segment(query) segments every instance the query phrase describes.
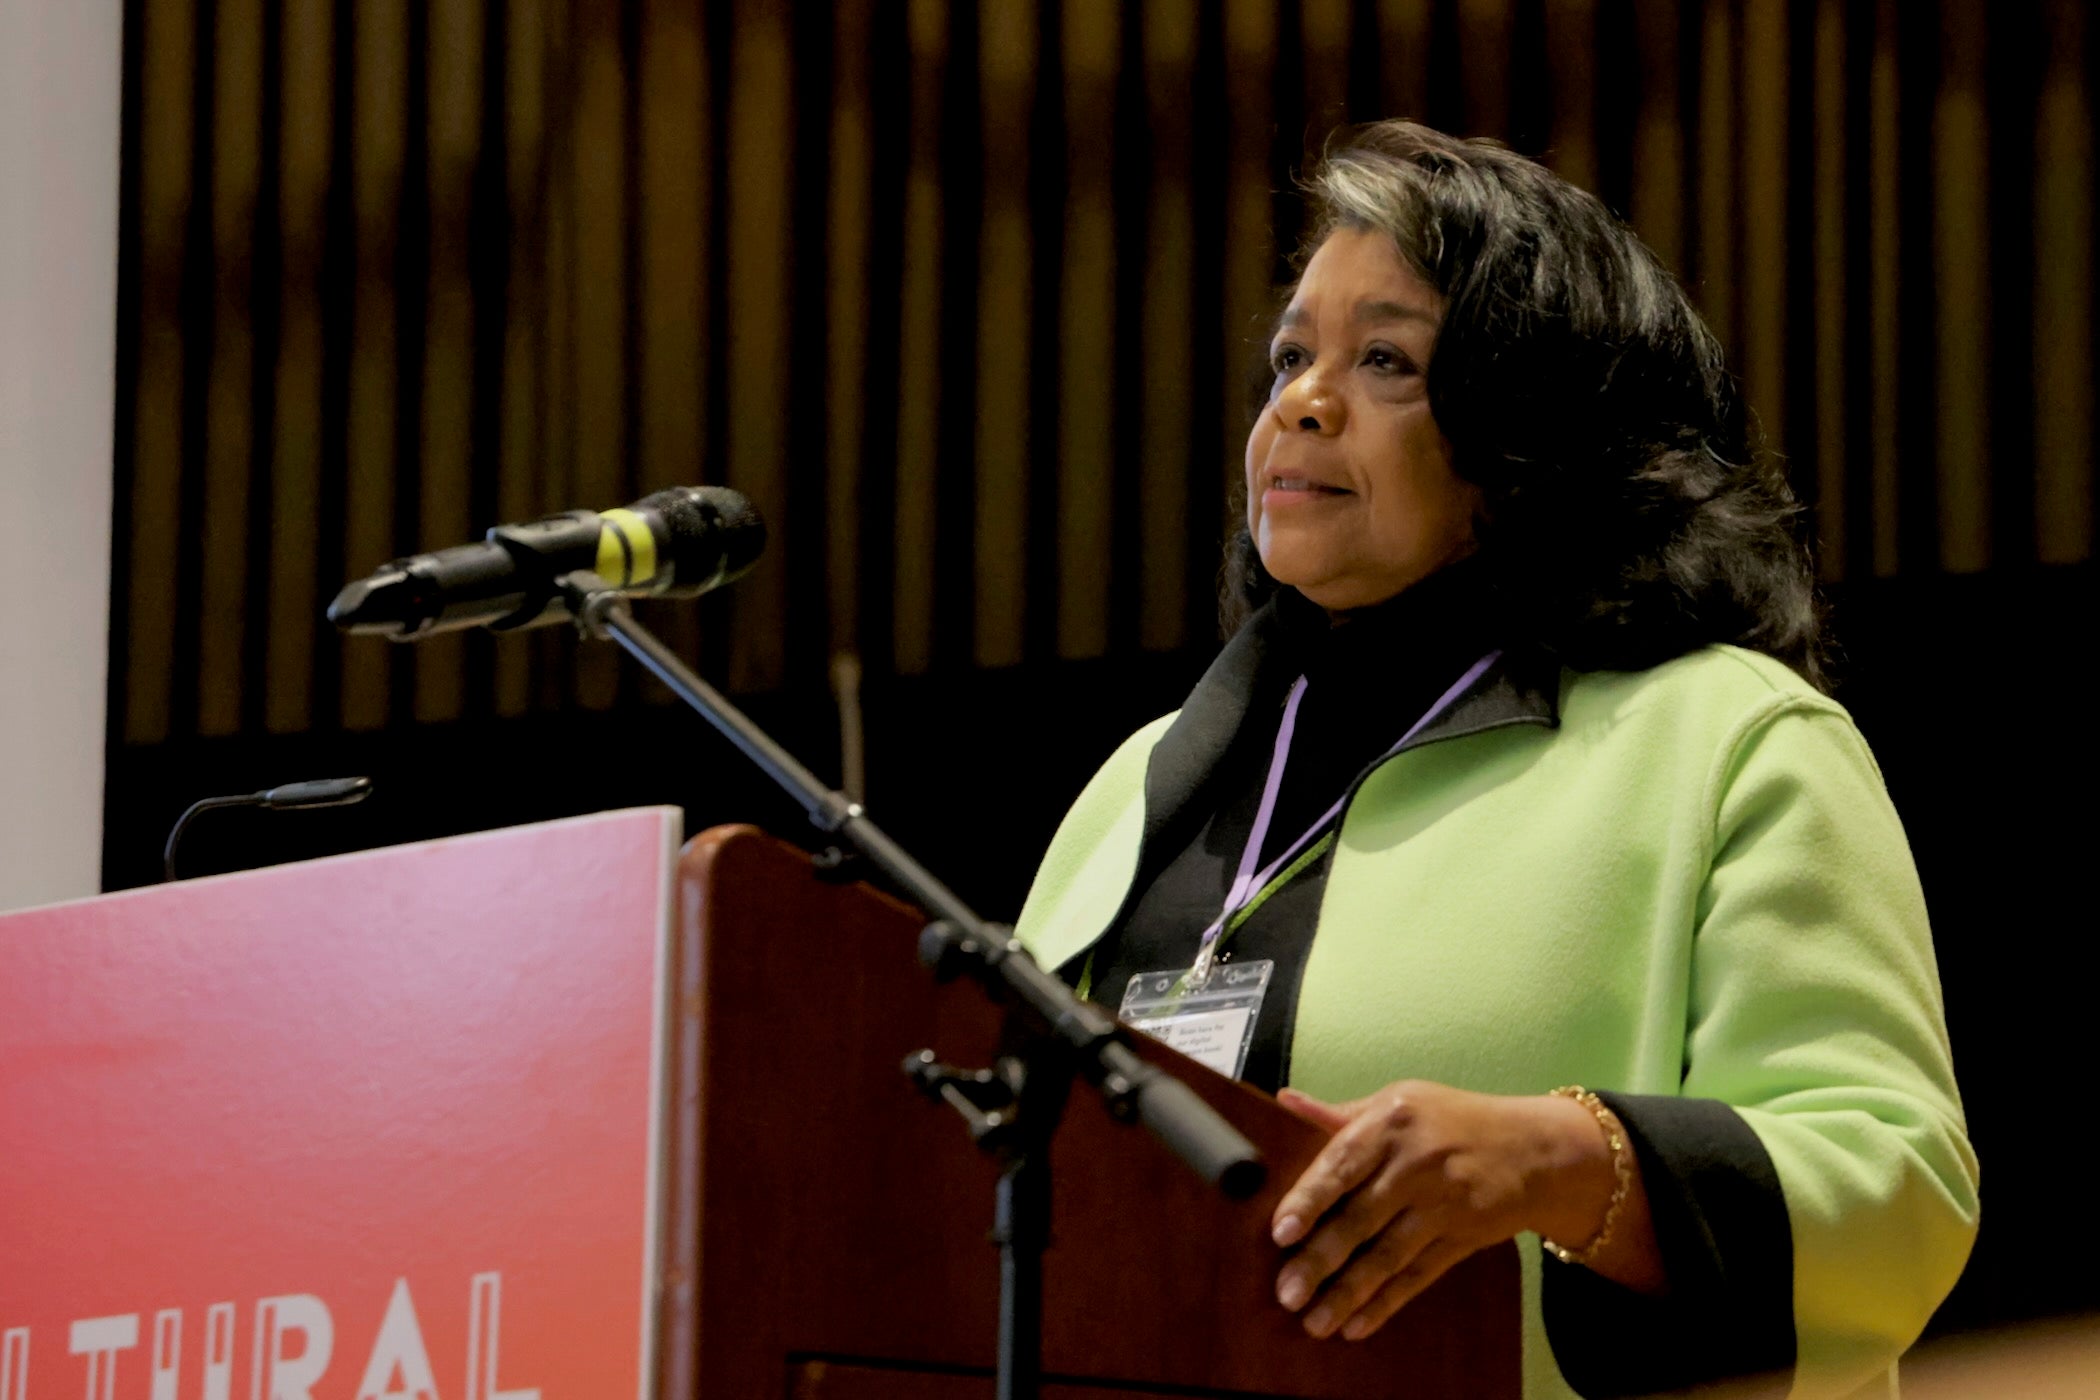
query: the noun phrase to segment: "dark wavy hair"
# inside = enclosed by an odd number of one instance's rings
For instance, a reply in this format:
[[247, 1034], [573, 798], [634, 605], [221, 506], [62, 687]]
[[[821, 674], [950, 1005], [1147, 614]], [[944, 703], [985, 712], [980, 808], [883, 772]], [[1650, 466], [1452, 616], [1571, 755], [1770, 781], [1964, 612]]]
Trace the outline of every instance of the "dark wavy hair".
[[[1456, 139], [1406, 121], [1364, 127], [1328, 155], [1306, 184], [1314, 215], [1300, 261], [1339, 228], [1383, 232], [1446, 304], [1427, 374], [1431, 413], [1452, 449], [1454, 470], [1483, 493], [1476, 557], [1514, 642], [1537, 644], [1577, 670], [1639, 670], [1709, 643], [1732, 643], [1777, 657], [1820, 688], [1825, 684], [1821, 617], [1795, 502], [1779, 461], [1757, 449], [1719, 345], [1662, 263], [1594, 197], [1493, 141]], [[1277, 591], [1244, 527], [1228, 549], [1223, 598], [1229, 628]]]

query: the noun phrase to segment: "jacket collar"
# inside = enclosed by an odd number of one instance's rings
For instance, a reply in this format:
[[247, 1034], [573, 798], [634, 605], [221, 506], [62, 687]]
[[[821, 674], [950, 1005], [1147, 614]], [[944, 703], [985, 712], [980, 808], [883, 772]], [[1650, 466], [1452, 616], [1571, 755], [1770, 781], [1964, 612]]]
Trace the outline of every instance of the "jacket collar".
[[[1307, 606], [1293, 593], [1281, 590], [1246, 621], [1199, 680], [1178, 715], [1150, 753], [1144, 785], [1144, 827], [1139, 860], [1155, 848], [1158, 835], [1191, 807], [1251, 716], [1273, 711], [1298, 673], [1293, 630], [1303, 622], [1291, 614]], [[1446, 709], [1399, 751], [1515, 724], [1557, 727], [1560, 668], [1556, 659], [1535, 649], [1510, 648]]]

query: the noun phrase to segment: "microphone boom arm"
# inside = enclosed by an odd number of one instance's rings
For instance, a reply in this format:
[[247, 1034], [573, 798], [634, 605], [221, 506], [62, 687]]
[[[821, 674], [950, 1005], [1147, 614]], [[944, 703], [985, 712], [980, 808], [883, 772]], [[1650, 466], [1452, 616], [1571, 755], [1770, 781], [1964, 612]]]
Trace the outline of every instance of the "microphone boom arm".
[[987, 921], [880, 829], [851, 797], [829, 788], [634, 619], [623, 594], [591, 570], [576, 570], [554, 581], [584, 637], [613, 640], [642, 664], [800, 804], [816, 827], [862, 857], [935, 919], [920, 935], [919, 959], [942, 981], [966, 974], [1009, 1010], [1007, 1051], [989, 1070], [961, 1071], [940, 1063], [930, 1048], [908, 1056], [901, 1067], [923, 1093], [957, 1110], [978, 1146], [1000, 1163], [992, 1236], [1000, 1252], [1000, 1297], [995, 1394], [998, 1400], [1038, 1400], [1042, 1392], [1043, 1255], [1051, 1237], [1051, 1148], [1070, 1087], [1078, 1079], [1094, 1084], [1115, 1119], [1139, 1122], [1198, 1175], [1238, 1201], [1254, 1195], [1267, 1173], [1255, 1147], [1181, 1079], [1147, 1063], [1126, 1043], [1116, 1020], [1041, 967], [1005, 927]]
[[634, 619], [623, 597], [593, 573], [579, 570], [558, 581], [584, 636], [615, 641], [690, 706], [799, 803], [819, 830], [844, 842], [941, 923], [949, 925], [942, 970], [968, 973], [1002, 999], [1022, 1007], [1039, 1026], [1079, 1057], [1079, 1075], [1098, 1086], [1119, 1119], [1140, 1121], [1193, 1170], [1237, 1199], [1253, 1195], [1265, 1174], [1254, 1146], [1179, 1079], [1145, 1063], [1122, 1040], [1115, 1020], [1037, 964], [1005, 928], [982, 919], [963, 900], [887, 835], [847, 795], [830, 789]]

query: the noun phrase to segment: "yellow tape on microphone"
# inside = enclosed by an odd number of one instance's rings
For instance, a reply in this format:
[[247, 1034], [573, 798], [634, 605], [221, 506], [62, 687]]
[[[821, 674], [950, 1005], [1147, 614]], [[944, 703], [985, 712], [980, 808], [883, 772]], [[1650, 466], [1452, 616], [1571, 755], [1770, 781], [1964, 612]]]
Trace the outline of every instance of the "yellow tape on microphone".
[[615, 588], [631, 588], [649, 582], [657, 572], [656, 538], [646, 520], [633, 510], [621, 508], [600, 513], [601, 530], [595, 571]]

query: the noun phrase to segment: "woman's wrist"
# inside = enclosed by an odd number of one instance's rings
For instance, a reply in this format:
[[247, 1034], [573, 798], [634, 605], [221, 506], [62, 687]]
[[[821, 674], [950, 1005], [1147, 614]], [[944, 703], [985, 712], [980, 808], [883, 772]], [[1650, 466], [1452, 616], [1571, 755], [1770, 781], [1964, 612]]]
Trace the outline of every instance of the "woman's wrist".
[[1524, 1100], [1536, 1116], [1541, 1140], [1540, 1170], [1535, 1173], [1526, 1229], [1579, 1252], [1598, 1240], [1610, 1213], [1618, 1182], [1618, 1158], [1609, 1135], [1592, 1109], [1570, 1096], [1542, 1095]]

